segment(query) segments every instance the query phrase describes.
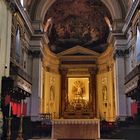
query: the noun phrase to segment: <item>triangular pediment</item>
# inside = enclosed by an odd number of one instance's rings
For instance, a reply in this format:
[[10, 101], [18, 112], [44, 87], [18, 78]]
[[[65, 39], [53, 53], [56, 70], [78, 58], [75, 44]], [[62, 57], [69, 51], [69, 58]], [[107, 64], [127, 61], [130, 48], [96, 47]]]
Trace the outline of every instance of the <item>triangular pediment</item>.
[[97, 57], [101, 54], [94, 51], [84, 47], [78, 45], [76, 46], [71, 48], [57, 54], [57, 56], [82, 56], [80, 55], [84, 56], [83, 55], [87, 56], [91, 55], [92, 56], [97, 56]]

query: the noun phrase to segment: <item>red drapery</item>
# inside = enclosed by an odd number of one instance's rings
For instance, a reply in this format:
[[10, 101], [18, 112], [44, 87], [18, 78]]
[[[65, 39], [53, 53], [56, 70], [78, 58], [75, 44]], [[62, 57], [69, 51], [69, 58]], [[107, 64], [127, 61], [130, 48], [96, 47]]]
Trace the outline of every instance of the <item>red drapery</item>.
[[[27, 108], [27, 103], [23, 103], [23, 105], [21, 105], [21, 103], [11, 101], [12, 112], [14, 116], [15, 114], [18, 118], [19, 116], [20, 118], [21, 114], [25, 116], [26, 116]], [[21, 113], [21, 111], [22, 111], [22, 112]]]
[[137, 113], [138, 106], [137, 102], [133, 102], [132, 104], [131, 102], [131, 114], [134, 118]]

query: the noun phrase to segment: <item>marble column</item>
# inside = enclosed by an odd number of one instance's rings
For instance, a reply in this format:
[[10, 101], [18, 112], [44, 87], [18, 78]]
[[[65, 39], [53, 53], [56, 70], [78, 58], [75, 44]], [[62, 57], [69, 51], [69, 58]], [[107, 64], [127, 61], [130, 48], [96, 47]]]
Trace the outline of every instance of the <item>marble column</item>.
[[125, 79], [125, 60], [124, 58], [127, 52], [123, 47], [123, 49], [121, 48], [117, 48], [115, 51], [114, 55], [115, 63], [114, 72], [115, 70], [115, 82], [116, 88], [115, 86], [116, 94], [116, 113], [119, 118], [120, 116], [120, 119], [124, 120], [127, 115], [126, 109], [127, 109], [126, 97], [125, 92], [125, 85], [124, 87]]
[[33, 51], [33, 59], [32, 74], [32, 88], [31, 103], [31, 120], [34, 121], [40, 120], [39, 119], [40, 110], [41, 108], [40, 103], [41, 99], [42, 85], [41, 86], [42, 80], [42, 76], [43, 72], [42, 71], [42, 66], [41, 53], [38, 49], [38, 51]]
[[[125, 59], [125, 72], [127, 76], [131, 70], [131, 62], [130, 53], [130, 49], [129, 52], [126, 56]], [[128, 116], [131, 116], [131, 105], [132, 99], [129, 97], [127, 97], [126, 101], [127, 107], [126, 111]]]

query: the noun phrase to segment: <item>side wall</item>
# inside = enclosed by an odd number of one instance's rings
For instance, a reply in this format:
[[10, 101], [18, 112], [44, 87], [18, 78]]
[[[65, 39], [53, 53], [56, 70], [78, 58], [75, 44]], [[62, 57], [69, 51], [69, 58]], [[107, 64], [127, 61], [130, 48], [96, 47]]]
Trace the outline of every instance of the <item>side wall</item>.
[[114, 63], [112, 55], [113, 48], [110, 45], [109, 47], [104, 54], [101, 55], [98, 60], [98, 68], [99, 70], [96, 78], [97, 80], [97, 97], [98, 107], [97, 112], [98, 116], [101, 120], [104, 119], [108, 121], [114, 121], [116, 116], [115, 96], [114, 81], [114, 73], [113, 69], [114, 65], [113, 63]]

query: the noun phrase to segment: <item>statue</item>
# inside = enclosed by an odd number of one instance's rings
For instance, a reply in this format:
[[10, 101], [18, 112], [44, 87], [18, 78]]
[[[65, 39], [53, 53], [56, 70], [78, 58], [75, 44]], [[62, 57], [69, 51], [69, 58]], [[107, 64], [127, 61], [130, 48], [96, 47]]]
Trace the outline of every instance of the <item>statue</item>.
[[105, 85], [102, 90], [103, 101], [107, 101], [107, 87]]
[[44, 29], [44, 33], [45, 31], [48, 35], [48, 37], [51, 33], [51, 30], [53, 25], [53, 21], [52, 17], [50, 17], [45, 24]]
[[106, 16], [104, 17], [106, 24], [107, 22], [107, 24], [109, 28], [111, 32], [112, 30], [112, 26], [108, 17]]
[[50, 88], [50, 98], [48, 107], [49, 109], [48, 108], [49, 111], [48, 112], [52, 114], [54, 118], [54, 112], [56, 112], [55, 103], [55, 87], [52, 85]]

